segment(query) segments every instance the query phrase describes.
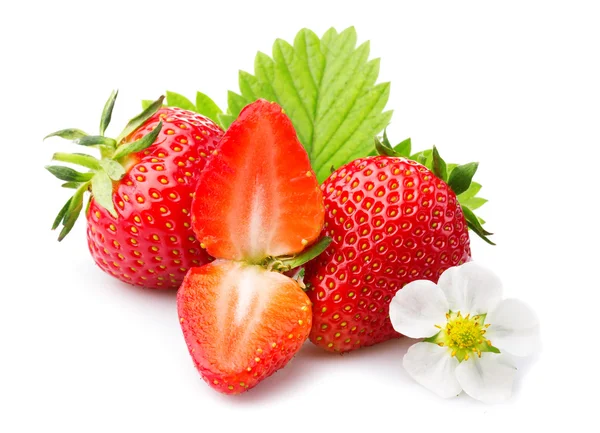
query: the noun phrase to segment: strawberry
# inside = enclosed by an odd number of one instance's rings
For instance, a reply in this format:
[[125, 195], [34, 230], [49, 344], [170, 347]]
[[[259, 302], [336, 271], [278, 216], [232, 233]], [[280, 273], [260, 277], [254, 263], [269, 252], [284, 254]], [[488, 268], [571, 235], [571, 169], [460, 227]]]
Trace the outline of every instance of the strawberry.
[[311, 324], [311, 302], [297, 281], [283, 274], [313, 258], [329, 244], [327, 239], [304, 251], [305, 247], [317, 239], [323, 226], [324, 212], [322, 194], [306, 153], [299, 142], [291, 122], [279, 105], [259, 99], [245, 108], [223, 137], [218, 150], [200, 176], [192, 208], [193, 227], [202, 246], [219, 260], [188, 272], [178, 293], [177, 302], [181, 325], [189, 351], [200, 374], [215, 389], [226, 394], [235, 394], [248, 390], [286, 364], [294, 355], [309, 335]]
[[161, 108], [162, 97], [129, 123], [116, 141], [103, 135], [109, 123], [116, 96], [114, 91], [107, 103], [102, 117], [100, 136], [91, 136], [75, 129], [62, 130], [49, 135], [72, 139], [81, 145], [100, 147], [102, 156], [100, 160], [89, 155], [56, 153], [53, 160], [82, 165], [90, 170], [84, 173], [62, 166], [50, 166], [46, 168], [60, 179], [67, 182], [64, 186], [77, 190], [59, 213], [53, 227], [63, 224], [59, 241], [68, 234], [81, 211], [84, 193], [92, 192], [86, 213], [88, 246], [94, 260], [101, 269], [127, 283], [157, 289], [178, 288], [189, 267], [207, 263], [212, 259], [200, 248], [190, 224], [192, 197], [199, 176], [222, 134], [222, 130], [209, 119], [192, 112], [176, 108]]
[[[313, 327], [310, 338], [313, 343], [329, 351], [344, 352], [371, 345], [399, 336], [391, 326], [388, 311], [390, 301], [396, 292], [409, 282], [419, 279], [436, 281], [447, 268], [464, 263], [471, 258], [468, 226], [480, 231], [479, 223], [465, 220], [465, 214], [470, 211], [461, 206], [454, 191], [445, 182], [420, 163], [404, 158], [383, 155], [360, 158], [336, 170], [322, 185], [326, 214], [323, 233], [333, 239], [332, 244], [320, 257], [307, 265], [305, 280], [311, 287], [309, 296], [313, 303]], [[474, 172], [471, 165], [455, 168], [459, 180], [452, 180], [463, 191], [467, 188]], [[434, 148], [436, 167], [443, 165], [445, 174], [445, 165]], [[386, 148], [384, 153], [395, 154]], [[483, 231], [484, 236], [491, 233]]]

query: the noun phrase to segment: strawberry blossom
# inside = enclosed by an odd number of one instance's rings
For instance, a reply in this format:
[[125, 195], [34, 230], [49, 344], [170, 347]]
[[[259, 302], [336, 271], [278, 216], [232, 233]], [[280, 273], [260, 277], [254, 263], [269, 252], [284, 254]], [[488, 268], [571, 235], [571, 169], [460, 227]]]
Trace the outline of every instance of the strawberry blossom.
[[538, 348], [540, 342], [539, 323], [535, 314], [526, 304], [514, 299], [502, 299], [502, 285], [497, 276], [473, 261], [448, 269], [441, 276], [437, 285], [430, 281], [420, 280], [411, 282], [396, 294], [390, 305], [390, 318], [395, 330], [411, 338], [425, 338], [409, 348], [403, 360], [404, 369], [419, 383], [443, 398], [453, 397], [464, 391], [473, 398], [488, 403], [502, 402], [510, 397], [516, 369], [505, 355], [528, 356]]

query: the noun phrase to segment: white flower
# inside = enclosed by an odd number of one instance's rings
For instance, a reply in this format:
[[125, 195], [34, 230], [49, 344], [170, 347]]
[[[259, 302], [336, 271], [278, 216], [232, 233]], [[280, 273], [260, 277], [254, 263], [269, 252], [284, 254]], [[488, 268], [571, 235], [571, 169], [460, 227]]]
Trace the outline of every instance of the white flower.
[[409, 348], [402, 362], [406, 371], [419, 383], [444, 398], [454, 397], [464, 391], [473, 398], [489, 403], [504, 401], [511, 396], [515, 369], [501, 353], [507, 353], [518, 356], [527, 356], [535, 352], [540, 343], [539, 324], [534, 312], [525, 304], [515, 299], [502, 300], [502, 286], [500, 281], [493, 273], [472, 261], [463, 265], [448, 269], [441, 276], [437, 285], [430, 281], [420, 280], [409, 283], [395, 295], [390, 304], [390, 319], [395, 330], [409, 337], [426, 339]]

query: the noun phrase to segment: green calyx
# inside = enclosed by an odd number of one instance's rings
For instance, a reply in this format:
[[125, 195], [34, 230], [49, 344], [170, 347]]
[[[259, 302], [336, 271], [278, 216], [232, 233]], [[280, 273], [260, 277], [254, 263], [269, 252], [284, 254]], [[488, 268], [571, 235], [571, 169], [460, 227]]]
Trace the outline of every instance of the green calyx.
[[422, 164], [432, 171], [436, 176], [446, 182], [456, 195], [462, 209], [468, 228], [490, 245], [496, 245], [488, 237], [493, 234], [483, 228], [484, 221], [473, 212], [488, 201], [477, 195], [481, 188], [481, 184], [472, 181], [478, 167], [478, 162], [473, 162], [461, 165], [446, 163], [435, 146], [430, 149], [411, 154], [411, 142], [410, 137], [393, 147], [390, 142], [384, 129], [383, 138], [375, 137], [375, 154], [397, 157], [402, 157], [413, 160]]
[[90, 135], [81, 130], [73, 128], [60, 130], [48, 135], [43, 139], [55, 136], [70, 140], [79, 145], [99, 149], [101, 158], [82, 153], [54, 153], [52, 160], [84, 167], [86, 171], [79, 171], [64, 165], [51, 165], [44, 167], [56, 177], [64, 182], [61, 187], [75, 189], [75, 193], [60, 210], [52, 226], [52, 230], [57, 229], [62, 223], [62, 229], [57, 240], [61, 241], [70, 231], [81, 212], [85, 193], [90, 192], [97, 204], [109, 211], [113, 216], [117, 216], [112, 199], [113, 189], [113, 182], [118, 181], [125, 175], [126, 171], [123, 165], [130, 154], [142, 151], [154, 143], [162, 127], [162, 121], [148, 134], [136, 141], [123, 144], [123, 140], [127, 137], [157, 112], [163, 103], [163, 96], [149, 104], [142, 113], [130, 120], [124, 129], [116, 139], [105, 136], [106, 130], [110, 123], [114, 106], [118, 92], [113, 91], [105, 104], [100, 123], [99, 135]]
[[485, 335], [488, 327], [485, 323], [486, 314], [477, 315], [472, 317], [470, 315], [462, 316], [461, 312], [450, 312], [446, 314], [447, 322], [445, 327], [437, 326], [440, 330], [437, 334], [423, 341], [436, 344], [442, 347], [447, 347], [453, 357], [457, 358], [459, 362], [466, 360], [473, 356], [481, 357], [482, 352], [500, 353], [499, 349], [493, 346], [491, 341], [487, 339]]
[[302, 252], [293, 256], [268, 257], [264, 260], [260, 264], [269, 270], [283, 273], [297, 268], [305, 264], [325, 251], [332, 241], [332, 238], [325, 236]]

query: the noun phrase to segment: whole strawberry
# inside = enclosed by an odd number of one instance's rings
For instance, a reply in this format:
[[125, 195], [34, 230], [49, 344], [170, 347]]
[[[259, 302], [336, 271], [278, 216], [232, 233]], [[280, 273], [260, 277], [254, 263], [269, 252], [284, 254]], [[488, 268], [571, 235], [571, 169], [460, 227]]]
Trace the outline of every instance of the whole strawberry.
[[[447, 183], [422, 164], [408, 159], [385, 155], [357, 159], [334, 172], [322, 185], [326, 213], [323, 233], [334, 240], [326, 251], [307, 265], [305, 280], [311, 288], [308, 293], [313, 305], [313, 326], [310, 336], [311, 342], [330, 351], [343, 352], [378, 343], [400, 335], [391, 326], [388, 311], [389, 303], [396, 292], [409, 282], [420, 279], [436, 281], [447, 268], [464, 263], [471, 258], [468, 229], [472, 224], [466, 220], [456, 195]], [[472, 177], [474, 171], [465, 165], [456, 172]], [[468, 188], [464, 188], [464, 176], [459, 180], [461, 192]], [[442, 159], [433, 159], [443, 166], [444, 178], [446, 169]], [[386, 149], [386, 154], [393, 154], [392, 149]]]
[[84, 194], [90, 191], [91, 197], [86, 210], [88, 246], [95, 262], [106, 272], [127, 283], [156, 289], [178, 288], [189, 267], [205, 264], [211, 260], [198, 243], [191, 228], [190, 217], [192, 198], [199, 175], [222, 135], [222, 130], [210, 120], [198, 114], [177, 108], [162, 108], [162, 97], [129, 122], [117, 140], [103, 136], [109, 123], [117, 93], [113, 92], [106, 105], [101, 120], [100, 135], [92, 136], [76, 129], [65, 129], [49, 135], [75, 140], [78, 145], [99, 147], [102, 158], [98, 159], [89, 155], [56, 153], [52, 159], [82, 166], [89, 170], [81, 172], [62, 166], [45, 167], [55, 176], [67, 183], [62, 186], [75, 189], [75, 193], [60, 211], [53, 225], [54, 230], [62, 223], [61, 240], [68, 234], [82, 210]]

